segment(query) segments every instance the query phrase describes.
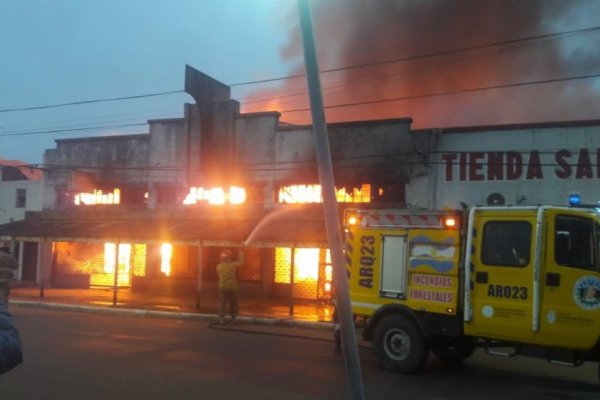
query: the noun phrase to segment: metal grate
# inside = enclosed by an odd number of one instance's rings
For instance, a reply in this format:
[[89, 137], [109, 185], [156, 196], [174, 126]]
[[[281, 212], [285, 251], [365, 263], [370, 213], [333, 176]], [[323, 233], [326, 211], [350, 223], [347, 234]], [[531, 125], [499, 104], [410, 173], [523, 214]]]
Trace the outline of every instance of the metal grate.
[[[97, 243], [57, 242], [54, 245], [54, 274], [52, 278], [54, 286], [68, 288], [88, 288], [92, 286], [115, 286], [115, 274], [116, 248], [115, 243], [108, 242], [103, 244]], [[131, 276], [144, 276], [146, 264], [146, 244], [140, 244], [120, 243], [118, 251], [117, 283], [119, 287], [131, 287]]]
[[246, 249], [244, 252], [244, 262], [243, 266], [239, 268], [238, 273], [238, 280], [255, 281], [261, 281], [260, 260], [260, 251], [256, 249]]
[[[315, 248], [295, 248], [294, 255], [294, 275], [293, 296], [298, 299], [317, 300], [327, 299], [331, 298], [331, 284], [332, 276], [330, 266], [328, 269], [328, 250]], [[275, 283], [290, 284], [291, 280], [292, 262], [292, 250], [289, 248], [276, 248], [275, 253]]]
[[[170, 276], [177, 278], [195, 278], [197, 275], [197, 255], [196, 253], [198, 248], [185, 245], [172, 245], [171, 268]], [[162, 262], [165, 261], [163, 256]]]

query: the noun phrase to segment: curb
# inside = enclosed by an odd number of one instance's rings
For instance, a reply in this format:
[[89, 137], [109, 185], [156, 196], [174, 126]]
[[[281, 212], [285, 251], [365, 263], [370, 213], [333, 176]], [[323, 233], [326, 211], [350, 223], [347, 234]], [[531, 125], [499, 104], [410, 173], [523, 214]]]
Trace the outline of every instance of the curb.
[[[12, 306], [55, 310], [64, 311], [93, 313], [111, 315], [121, 315], [143, 317], [163, 318], [205, 321], [214, 321], [218, 318], [216, 314], [192, 313], [187, 312], [161, 311], [144, 309], [126, 308], [110, 306], [105, 307], [84, 305], [22, 300], [10, 299], [8, 304]], [[237, 319], [251, 324], [273, 326], [314, 329], [317, 330], [333, 330], [333, 323], [327, 322], [315, 322], [287, 319], [247, 316], [239, 315]]]

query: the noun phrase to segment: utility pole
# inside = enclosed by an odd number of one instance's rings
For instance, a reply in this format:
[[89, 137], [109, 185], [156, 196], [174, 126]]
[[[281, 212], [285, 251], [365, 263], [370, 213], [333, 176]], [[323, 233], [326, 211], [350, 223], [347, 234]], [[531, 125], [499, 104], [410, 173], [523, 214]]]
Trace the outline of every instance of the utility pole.
[[309, 0], [298, 0], [298, 4], [303, 42], [306, 72], [310, 98], [314, 140], [320, 181], [322, 192], [327, 236], [331, 253], [334, 281], [336, 288], [338, 315], [340, 319], [343, 351], [346, 370], [348, 397], [354, 400], [364, 400], [364, 392], [354, 324], [351, 309], [341, 236], [341, 228], [338, 211], [328, 135], [323, 105], [317, 56], [315, 47], [311, 14]]

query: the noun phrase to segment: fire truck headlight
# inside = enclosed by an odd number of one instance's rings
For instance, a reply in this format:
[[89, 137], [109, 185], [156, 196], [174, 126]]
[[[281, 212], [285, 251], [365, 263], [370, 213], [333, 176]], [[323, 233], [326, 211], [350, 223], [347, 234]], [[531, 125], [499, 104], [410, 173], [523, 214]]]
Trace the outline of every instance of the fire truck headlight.
[[349, 226], [353, 226], [357, 225], [358, 221], [358, 218], [354, 215], [349, 215], [347, 219], [347, 225]]
[[451, 228], [457, 227], [456, 226], [456, 219], [452, 217], [447, 217], [444, 222], [446, 227]]
[[568, 201], [570, 206], [577, 206], [581, 205], [581, 195], [577, 192], [573, 192], [569, 193]]

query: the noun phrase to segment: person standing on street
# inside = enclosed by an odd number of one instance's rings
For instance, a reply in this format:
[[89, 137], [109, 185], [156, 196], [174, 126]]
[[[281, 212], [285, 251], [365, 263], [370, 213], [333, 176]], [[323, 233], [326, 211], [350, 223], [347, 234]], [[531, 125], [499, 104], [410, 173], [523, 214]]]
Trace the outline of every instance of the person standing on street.
[[232, 252], [229, 250], [223, 250], [220, 254], [220, 262], [216, 268], [218, 276], [219, 310], [219, 321], [221, 325], [226, 324], [226, 311], [228, 305], [229, 307], [229, 314], [231, 318], [230, 322], [234, 322], [238, 314], [239, 307], [237, 293], [237, 269], [244, 263], [244, 254], [240, 248], [237, 262], [233, 261]]
[[0, 375], [14, 368], [22, 362], [22, 346], [19, 333], [13, 322], [12, 317], [7, 310], [9, 291], [9, 283], [13, 275], [13, 271], [17, 269], [18, 265], [17, 260], [10, 253], [8, 246], [4, 243], [0, 243]]
[[0, 241], [0, 298], [8, 299], [9, 294], [10, 290], [9, 283], [13, 276], [13, 272], [18, 268], [18, 264], [17, 260], [10, 252], [9, 242], [4, 241]]

